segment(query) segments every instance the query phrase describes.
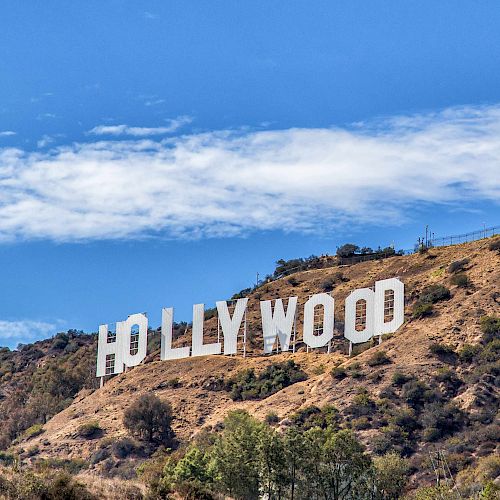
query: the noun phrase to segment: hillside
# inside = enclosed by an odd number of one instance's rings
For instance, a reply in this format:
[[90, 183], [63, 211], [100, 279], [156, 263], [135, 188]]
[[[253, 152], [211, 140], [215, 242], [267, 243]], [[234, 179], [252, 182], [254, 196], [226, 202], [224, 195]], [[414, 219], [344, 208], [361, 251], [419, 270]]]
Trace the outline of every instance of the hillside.
[[[83, 460], [81, 477], [91, 484], [96, 476], [135, 478], [134, 468], [148, 457], [148, 450], [120, 458], [98, 453], [113, 441], [128, 434], [122, 423], [124, 411], [136, 397], [144, 393], [153, 393], [172, 404], [174, 416], [173, 427], [181, 447], [203, 429], [219, 429], [224, 418], [231, 409], [244, 409], [262, 421], [273, 411], [278, 428], [285, 429], [304, 410], [318, 412], [327, 405], [334, 405], [342, 419], [341, 427], [353, 429], [369, 451], [376, 453], [394, 449], [411, 460], [413, 486], [431, 482], [433, 478], [428, 462], [429, 451], [444, 450], [454, 474], [477, 463], [480, 458], [498, 453], [498, 345], [488, 345], [486, 354], [479, 354], [474, 346], [485, 345], [484, 317], [498, 317], [500, 310], [500, 254], [489, 248], [490, 240], [432, 249], [424, 253], [300, 272], [260, 286], [249, 295], [248, 322], [250, 343], [247, 356], [194, 358], [161, 362], [152, 339], [153, 351], [144, 364], [110, 379], [99, 390], [89, 374], [95, 354], [95, 337], [75, 334], [57, 349], [53, 340], [41, 342], [13, 353], [2, 351], [2, 358], [14, 366], [0, 381], [0, 409], [10, 422], [6, 402], [11, 400], [15, 391], [23, 392], [23, 385], [37, 386], [37, 371], [58, 359], [64, 359], [63, 371], [89, 362], [86, 373], [79, 373], [73, 388], [60, 397], [61, 410], [52, 417], [31, 435], [19, 436], [8, 452], [19, 453], [23, 463], [35, 463], [42, 459], [77, 462]], [[298, 352], [267, 356], [259, 355], [261, 348], [259, 300], [298, 295], [301, 306], [310, 295], [332, 288], [336, 303], [336, 335], [331, 353], [316, 351], [307, 353], [299, 346]], [[353, 358], [348, 357], [347, 344], [341, 336], [344, 299], [352, 289], [371, 286], [375, 281], [397, 276], [405, 283], [406, 305], [405, 323], [395, 334], [385, 337], [381, 345], [374, 343], [356, 347]], [[243, 370], [253, 368], [257, 374], [270, 365], [293, 360], [307, 375], [307, 379], [293, 384], [261, 400], [234, 401], [222, 385]], [[418, 402], [410, 398], [408, 381], [422, 384], [444, 408], [461, 410], [463, 421], [431, 424], [430, 400]], [[422, 317], [414, 317], [415, 304], [430, 285], [442, 285], [451, 291], [451, 298], [437, 301]], [[90, 439], [78, 436], [80, 425], [97, 421], [101, 431]], [[415, 429], [405, 428], [405, 423], [395, 423], [395, 416], [406, 409], [415, 423]], [[208, 337], [215, 337], [216, 318], [206, 321]], [[188, 332], [175, 340], [180, 346], [190, 338]], [[301, 339], [302, 307], [299, 307], [298, 335]], [[451, 263], [463, 261], [456, 272], [450, 268]], [[465, 273], [468, 283], [452, 277]], [[436, 428], [435, 436], [425, 431]]]

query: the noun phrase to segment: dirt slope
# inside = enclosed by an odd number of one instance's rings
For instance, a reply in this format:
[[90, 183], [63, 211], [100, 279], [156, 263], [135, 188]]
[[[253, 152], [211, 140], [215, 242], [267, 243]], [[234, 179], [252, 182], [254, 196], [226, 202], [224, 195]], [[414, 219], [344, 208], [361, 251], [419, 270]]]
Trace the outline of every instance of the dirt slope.
[[[500, 255], [488, 249], [489, 240], [431, 250], [427, 253], [362, 263], [347, 267], [307, 271], [293, 275], [299, 283], [292, 287], [289, 277], [262, 286], [250, 296], [248, 317], [249, 329], [256, 333], [260, 323], [259, 300], [297, 295], [302, 305], [310, 294], [323, 291], [322, 284], [329, 278], [335, 278], [336, 322], [342, 326], [344, 298], [352, 289], [373, 285], [376, 280], [398, 276], [405, 283], [407, 303], [406, 322], [398, 332], [378, 346], [374, 346], [353, 358], [348, 358], [346, 344], [338, 331], [333, 352], [289, 353], [271, 356], [257, 356], [262, 349], [262, 338], [254, 334], [254, 347], [247, 358], [216, 356], [163, 362], [157, 361], [146, 363], [108, 381], [103, 388], [93, 391], [83, 391], [69, 407], [51, 419], [44, 427], [45, 433], [21, 444], [22, 449], [38, 446], [38, 457], [87, 458], [99, 447], [99, 439], [87, 440], [76, 437], [76, 429], [83, 423], [96, 419], [104, 430], [103, 438], [114, 438], [125, 434], [122, 422], [123, 412], [140, 393], [151, 392], [171, 402], [176, 416], [174, 429], [181, 440], [186, 440], [204, 426], [215, 426], [231, 408], [244, 408], [262, 419], [272, 410], [282, 419], [304, 406], [331, 403], [340, 409], [347, 405], [361, 384], [376, 396], [396, 371], [403, 371], [423, 379], [440, 366], [440, 362], [429, 354], [429, 345], [436, 341], [448, 343], [457, 348], [466, 343], [477, 343], [480, 337], [479, 320], [483, 315], [500, 314]], [[262, 401], [232, 402], [227, 392], [207, 390], [211, 377], [225, 377], [244, 368], [254, 367], [258, 370], [269, 364], [293, 358], [309, 375], [308, 379], [287, 388]], [[433, 283], [443, 283], [452, 290], [451, 300], [438, 303], [432, 316], [421, 320], [411, 320], [410, 307], [425, 286]], [[472, 283], [471, 288], [463, 289], [450, 285], [450, 274], [447, 270], [450, 263], [465, 258], [470, 259], [466, 271]], [[337, 382], [329, 373], [332, 367], [340, 363], [359, 363], [366, 376], [362, 381], [348, 378]], [[370, 368], [365, 361], [381, 348], [390, 356], [391, 364]], [[471, 386], [457, 396], [457, 401], [464, 406], [470, 404], [475, 389]], [[166, 383], [177, 377], [181, 386], [169, 389]], [[215, 319], [207, 323], [213, 336], [215, 330]], [[300, 306], [299, 339], [302, 310]]]

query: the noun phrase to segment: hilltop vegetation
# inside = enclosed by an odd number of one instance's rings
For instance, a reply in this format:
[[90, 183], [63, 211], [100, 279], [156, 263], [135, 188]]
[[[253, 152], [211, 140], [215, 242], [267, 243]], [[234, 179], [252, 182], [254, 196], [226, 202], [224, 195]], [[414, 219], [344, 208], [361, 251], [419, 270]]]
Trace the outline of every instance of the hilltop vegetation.
[[[330, 264], [274, 279], [244, 293], [249, 297], [247, 358], [222, 356], [158, 362], [158, 335], [152, 334], [146, 363], [111, 379], [99, 390], [94, 377], [95, 337], [72, 332], [13, 351], [0, 351], [0, 414], [5, 425], [0, 429], [4, 451], [0, 453], [0, 491], [14, 499], [20, 480], [14, 464], [21, 463], [38, 489], [46, 491], [68, 472], [78, 477], [67, 484], [81, 495], [115, 498], [141, 498], [146, 489], [150, 498], [219, 498], [224, 495], [245, 499], [255, 498], [258, 491], [270, 498], [395, 499], [404, 497], [422, 499], [452, 498], [458, 490], [464, 499], [497, 499], [500, 470], [499, 450], [500, 320], [500, 258], [497, 239], [428, 251], [420, 254], [364, 262], [339, 269], [333, 259], [317, 258]], [[299, 342], [296, 353], [262, 357], [262, 338], [258, 330], [259, 300], [298, 295], [302, 304], [309, 294], [335, 289], [336, 329], [331, 355], [324, 350], [307, 353]], [[406, 283], [405, 325], [395, 334], [356, 347], [352, 359], [342, 337], [343, 311], [340, 306], [350, 290], [396, 275]], [[439, 452], [456, 481], [455, 493], [448, 493], [452, 485], [444, 481], [439, 489], [434, 488], [435, 475], [430, 458]], [[216, 336], [216, 317], [206, 314], [207, 339]], [[176, 327], [175, 342], [182, 346], [189, 324]], [[154, 431], [140, 430], [142, 422], [155, 422]], [[143, 395], [151, 401], [134, 406]], [[161, 415], [150, 419], [146, 410]], [[123, 480], [118, 494], [117, 477]], [[99, 476], [99, 486], [91, 477]]]

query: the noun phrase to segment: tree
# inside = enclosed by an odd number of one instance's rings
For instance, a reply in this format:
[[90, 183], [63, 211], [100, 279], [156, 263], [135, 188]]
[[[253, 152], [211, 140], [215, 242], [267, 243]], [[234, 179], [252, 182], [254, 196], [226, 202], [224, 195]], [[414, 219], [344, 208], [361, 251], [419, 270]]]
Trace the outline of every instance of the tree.
[[212, 462], [211, 467], [221, 490], [233, 498], [249, 500], [259, 498], [259, 457], [257, 453], [261, 439], [261, 435], [263, 431], [263, 425], [243, 410], [236, 410], [229, 413], [224, 422], [224, 431], [215, 443], [212, 455]]
[[368, 491], [371, 467], [371, 458], [364, 453], [364, 448], [352, 432], [345, 430], [335, 432], [330, 429], [323, 431], [316, 427], [306, 433], [308, 441], [307, 462], [307, 479], [306, 483], [310, 489], [309, 496], [313, 498], [319, 497], [328, 500], [347, 500], [364, 498]]
[[159, 398], [152, 394], [144, 394], [134, 401], [130, 407], [125, 410], [123, 422], [125, 426], [131, 433], [136, 435], [151, 442], [157, 442], [171, 446], [174, 434], [171, 427], [171, 423], [173, 419], [171, 405], [167, 402], [163, 402]]
[[375, 480], [376, 499], [387, 500], [397, 500], [401, 495], [407, 483], [408, 471], [409, 470], [408, 461], [402, 458], [396, 453], [393, 452], [381, 457], [374, 458]]
[[339, 257], [350, 257], [352, 256], [359, 251], [359, 246], [355, 245], [356, 244], [347, 243], [337, 248], [336, 255]]
[[261, 434], [260, 439], [259, 451], [260, 461], [260, 476], [262, 483], [262, 490], [267, 499], [282, 498], [289, 479], [287, 475], [287, 462], [286, 449], [282, 437], [274, 430], [270, 428], [265, 428]]

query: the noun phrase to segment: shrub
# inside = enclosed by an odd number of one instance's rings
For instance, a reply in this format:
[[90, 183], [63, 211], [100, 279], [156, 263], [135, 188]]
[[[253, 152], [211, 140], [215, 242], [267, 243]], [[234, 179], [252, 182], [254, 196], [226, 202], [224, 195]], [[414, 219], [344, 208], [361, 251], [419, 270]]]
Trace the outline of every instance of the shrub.
[[332, 378], [336, 379], [337, 380], [342, 380], [347, 377], [347, 373], [345, 368], [341, 366], [337, 366], [332, 369], [330, 373], [331, 373]]
[[500, 357], [500, 339], [496, 339], [486, 344], [484, 348], [480, 354], [480, 359], [485, 362], [489, 363], [497, 361]]
[[500, 252], [500, 237], [496, 237], [489, 245], [489, 250], [494, 251]]
[[453, 348], [450, 346], [446, 344], [440, 343], [434, 343], [430, 345], [429, 350], [432, 354], [439, 358], [449, 358], [455, 356], [456, 354]]
[[111, 451], [114, 456], [120, 459], [123, 459], [127, 457], [131, 454], [137, 451], [137, 445], [135, 441], [127, 437], [124, 437], [114, 442], [111, 447]]
[[244, 370], [240, 372], [226, 383], [226, 388], [231, 394], [232, 400], [240, 400], [263, 399], [293, 384], [307, 379], [307, 376], [293, 360], [282, 363], [274, 363], [267, 367], [264, 371], [257, 375], [253, 369]]
[[335, 281], [333, 278], [329, 278], [324, 281], [323, 281], [321, 285], [321, 290], [322, 288], [323, 292], [328, 292], [332, 291], [335, 287]]
[[295, 426], [303, 430], [307, 430], [316, 427], [323, 429], [330, 428], [337, 428], [340, 420], [340, 416], [338, 411], [333, 405], [326, 405], [322, 408], [313, 405], [300, 409], [294, 414], [290, 418], [294, 426]]
[[482, 339], [484, 343], [490, 342], [495, 339], [500, 338], [500, 317], [490, 316], [485, 316], [480, 319], [481, 330], [483, 334]]
[[30, 439], [39, 435], [43, 433], [44, 432], [43, 425], [44, 424], [35, 424], [30, 427], [24, 431], [23, 436], [24, 439]]
[[470, 281], [468, 277], [465, 273], [460, 273], [453, 276], [450, 281], [454, 285], [461, 288], [467, 288], [471, 285]]
[[413, 311], [412, 316], [414, 319], [419, 319], [432, 315], [433, 309], [433, 305], [428, 303], [421, 303], [417, 301], [414, 305], [413, 307]]
[[419, 301], [422, 303], [428, 303], [433, 304], [444, 300], [448, 300], [451, 296], [450, 290], [443, 285], [437, 284], [433, 284], [435, 285], [430, 285], [424, 288], [420, 297]]
[[275, 424], [279, 422], [279, 419], [278, 414], [272, 411], [268, 413], [265, 418], [266, 423], [270, 425]]
[[354, 395], [353, 401], [346, 409], [346, 413], [351, 415], [354, 417], [359, 417], [372, 414], [375, 410], [376, 406], [375, 402], [371, 399], [367, 391], [361, 388], [355, 396]]
[[77, 432], [77, 436], [87, 439], [92, 439], [98, 437], [102, 433], [102, 429], [97, 421], [93, 421], [82, 424], [78, 427]]
[[171, 425], [173, 418], [172, 408], [168, 402], [161, 401], [159, 398], [152, 394], [144, 394], [135, 400], [130, 407], [125, 410], [123, 422], [126, 428], [133, 434], [150, 442], [156, 442], [167, 445], [172, 445], [174, 434]]
[[354, 255], [355, 253], [359, 251], [359, 246], [358, 246], [354, 244], [347, 243], [337, 248], [336, 255], [339, 257], [350, 257]]
[[435, 441], [445, 436], [450, 435], [461, 429], [465, 421], [465, 415], [462, 410], [453, 404], [448, 404], [444, 405], [438, 402], [434, 402], [426, 405], [422, 417], [422, 423], [426, 429], [423, 436], [425, 441]]
[[292, 276], [287, 280], [289, 284], [293, 287], [297, 286], [300, 282], [299, 281], [296, 277]]
[[418, 380], [413, 379], [404, 384], [402, 388], [402, 397], [411, 408], [417, 409], [421, 407], [424, 403], [429, 401], [432, 399], [433, 395], [428, 386], [424, 383]]
[[476, 357], [480, 350], [480, 346], [476, 345], [466, 344], [464, 344], [458, 353], [459, 358], [462, 362], [467, 363], [468, 363], [472, 362], [475, 357]]
[[391, 363], [391, 361], [385, 351], [377, 351], [368, 359], [367, 364], [372, 367]]
[[393, 375], [392, 380], [392, 384], [398, 387], [400, 387], [404, 385], [404, 384], [412, 379], [412, 377], [408, 375], [404, 374], [400, 372], [395, 372]]
[[449, 273], [455, 273], [461, 271], [463, 271], [466, 265], [470, 262], [468, 258], [466, 258], [461, 260], [455, 261], [451, 263], [448, 269]]

